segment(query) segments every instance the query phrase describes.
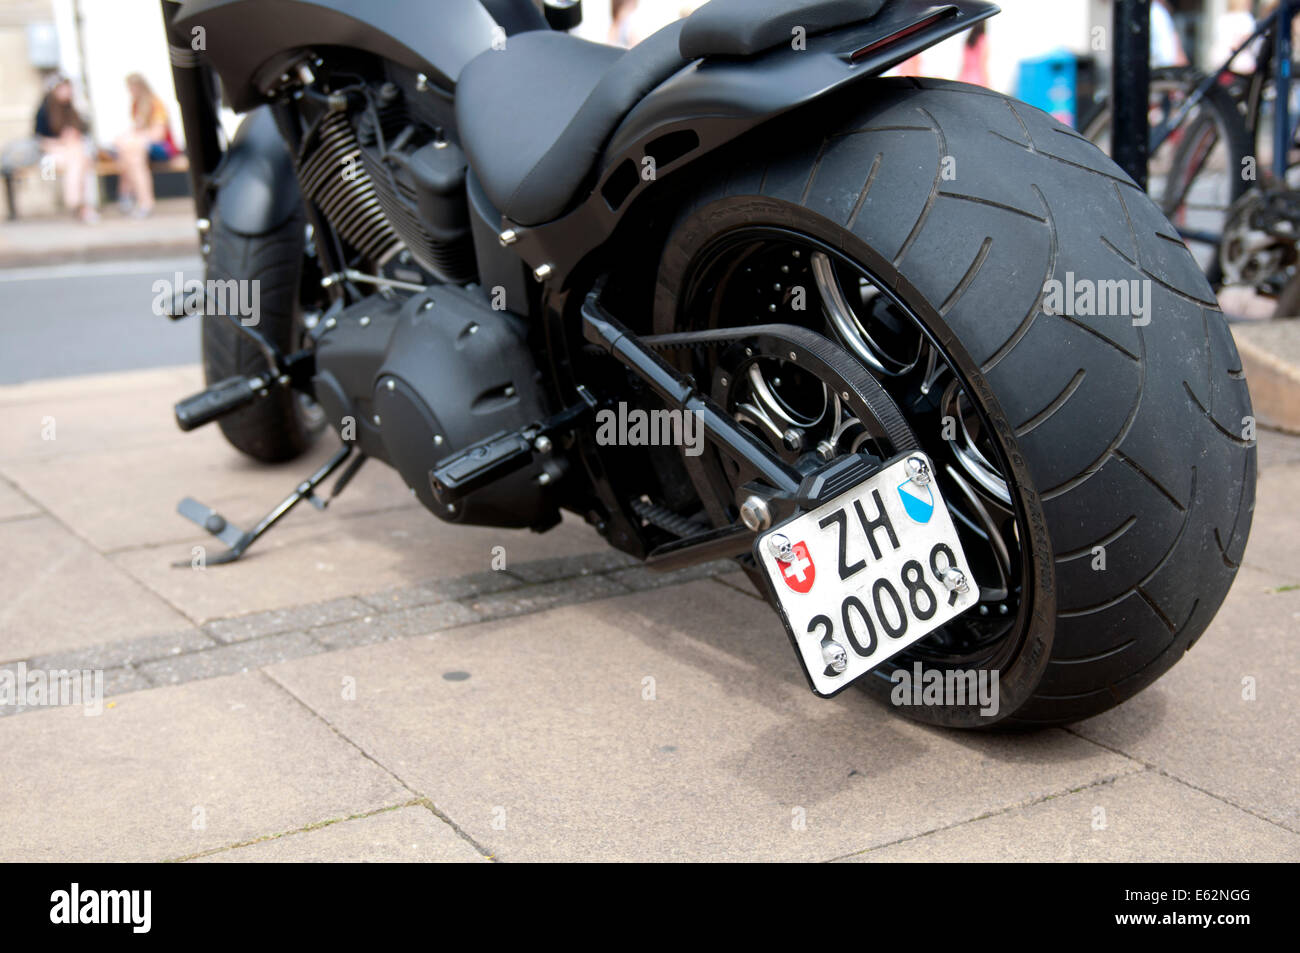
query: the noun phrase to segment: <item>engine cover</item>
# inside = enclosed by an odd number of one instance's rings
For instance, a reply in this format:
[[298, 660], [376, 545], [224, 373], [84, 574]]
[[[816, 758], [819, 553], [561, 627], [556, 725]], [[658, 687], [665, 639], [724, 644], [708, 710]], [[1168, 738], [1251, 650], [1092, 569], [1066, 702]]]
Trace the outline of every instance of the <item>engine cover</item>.
[[544, 529], [559, 521], [558, 509], [538, 480], [542, 467], [527, 467], [462, 499], [452, 511], [435, 501], [428, 475], [439, 461], [485, 438], [525, 427], [548, 416], [539, 372], [527, 345], [525, 322], [509, 312], [492, 310], [473, 290], [439, 286], [403, 300], [373, 296], [337, 316], [333, 328], [317, 328], [316, 398], [346, 441], [350, 436], [362, 451], [392, 465], [428, 509], [449, 522], [506, 527]]

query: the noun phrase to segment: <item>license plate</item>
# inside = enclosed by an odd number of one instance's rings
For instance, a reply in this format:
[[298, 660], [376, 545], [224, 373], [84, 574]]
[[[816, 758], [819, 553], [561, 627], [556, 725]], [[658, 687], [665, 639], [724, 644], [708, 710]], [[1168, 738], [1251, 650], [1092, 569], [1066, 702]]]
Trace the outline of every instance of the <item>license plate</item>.
[[[776, 526], [756, 540], [754, 554], [766, 576], [796, 652], [815, 694], [831, 697], [859, 677], [978, 603], [978, 591], [949, 513], [933, 480], [934, 466], [926, 455], [914, 452], [889, 462], [882, 470], [826, 504]], [[912, 461], [922, 461], [926, 470], [919, 475]]]

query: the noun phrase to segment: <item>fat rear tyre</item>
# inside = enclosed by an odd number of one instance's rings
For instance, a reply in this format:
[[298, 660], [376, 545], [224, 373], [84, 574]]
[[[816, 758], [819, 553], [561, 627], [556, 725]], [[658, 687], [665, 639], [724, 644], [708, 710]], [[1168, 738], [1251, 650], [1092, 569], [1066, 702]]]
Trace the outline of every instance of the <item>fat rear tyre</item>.
[[[250, 238], [232, 230], [213, 214], [206, 274], [209, 280], [259, 281], [260, 315], [257, 327], [283, 354], [297, 349], [302, 335], [298, 304], [300, 277], [304, 254], [304, 219], [299, 213], [271, 232]], [[295, 459], [309, 449], [320, 427], [316, 415], [297, 393], [277, 387], [266, 397], [217, 421], [226, 440], [236, 449], [259, 462], [274, 463]], [[266, 372], [266, 360], [254, 341], [237, 329], [226, 316], [203, 315], [202, 348], [205, 378], [209, 385], [233, 376], [256, 376]]]
[[[999, 662], [1000, 708], [989, 718], [975, 706], [903, 707], [904, 714], [925, 722], [956, 727], [1032, 728], [1084, 720], [1127, 700], [1166, 672], [1202, 635], [1228, 592], [1245, 549], [1253, 507], [1257, 452], [1242, 432], [1252, 411], [1237, 351], [1211, 288], [1177, 233], [1149, 198], [1092, 143], [1037, 109], [983, 89], [944, 81], [880, 80], [857, 100], [849, 122], [806, 115], [740, 142], [730, 165], [687, 201], [666, 243], [656, 286], [655, 330], [688, 329], [688, 299], [702, 255], [721, 238], [759, 227], [799, 236], [858, 264], [914, 313], [981, 410], [1011, 484], [1024, 558], [1018, 615]], [[1149, 324], [1135, 324], [1131, 316], [1055, 315], [1043, 309], [1048, 280], [1137, 280], [1149, 289]], [[887, 664], [859, 681], [867, 691], [889, 699], [893, 669], [914, 664], [904, 652], [902, 665]], [[778, 319], [765, 313], [735, 323]]]

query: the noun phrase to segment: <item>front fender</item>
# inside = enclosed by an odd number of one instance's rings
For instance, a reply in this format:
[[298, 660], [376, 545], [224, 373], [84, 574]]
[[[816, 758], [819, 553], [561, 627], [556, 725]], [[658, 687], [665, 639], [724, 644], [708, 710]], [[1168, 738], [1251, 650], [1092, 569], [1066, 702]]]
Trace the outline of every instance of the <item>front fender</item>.
[[270, 108], [260, 107], [249, 114], [242, 122], [227, 153], [214, 176], [216, 213], [225, 227], [247, 237], [266, 234], [282, 226], [301, 205], [302, 201], [292, 157], [280, 133]]

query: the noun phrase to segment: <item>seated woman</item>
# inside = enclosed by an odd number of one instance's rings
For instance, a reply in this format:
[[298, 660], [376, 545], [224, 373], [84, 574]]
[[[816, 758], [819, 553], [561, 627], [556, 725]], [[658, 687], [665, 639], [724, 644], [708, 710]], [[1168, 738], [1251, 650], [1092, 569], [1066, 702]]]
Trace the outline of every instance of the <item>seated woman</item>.
[[74, 107], [72, 85], [66, 77], [57, 74], [48, 81], [47, 93], [38, 109], [35, 120], [35, 132], [43, 152], [54, 160], [57, 175], [61, 175], [65, 207], [75, 212], [83, 222], [91, 223], [99, 218], [95, 209], [86, 199], [86, 186], [91, 162], [86, 135], [89, 127]]
[[135, 203], [131, 213], [138, 218], [151, 214], [155, 200], [150, 163], [165, 161], [180, 153], [171, 134], [165, 103], [151, 89], [146, 80], [138, 72], [127, 76], [126, 82], [131, 95], [131, 128], [116, 141], [117, 154], [121, 172], [121, 194], [123, 199]]

